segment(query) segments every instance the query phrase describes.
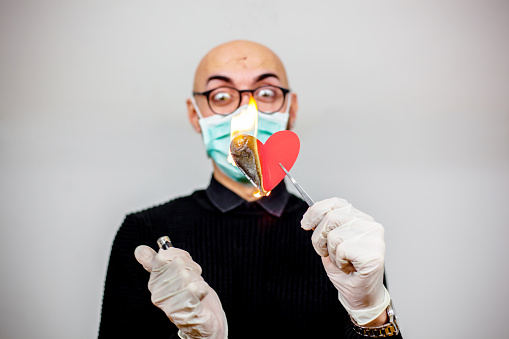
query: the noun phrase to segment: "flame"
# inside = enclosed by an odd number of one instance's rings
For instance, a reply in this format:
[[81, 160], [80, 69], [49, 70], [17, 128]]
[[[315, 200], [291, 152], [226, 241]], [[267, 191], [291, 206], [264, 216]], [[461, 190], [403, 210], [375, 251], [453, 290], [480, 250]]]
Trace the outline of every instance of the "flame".
[[[257, 137], [258, 119], [258, 111], [256, 102], [252, 95], [251, 95], [249, 100], [248, 107], [241, 111], [241, 113], [233, 117], [231, 121], [230, 141], [236, 137], [243, 134], [246, 135], [250, 135], [255, 138]], [[228, 162], [235, 166], [236, 166], [235, 161], [234, 162], [230, 149], [228, 155]], [[260, 191], [254, 192], [254, 196], [258, 198], [263, 196]], [[270, 193], [270, 191], [265, 194], [267, 197]]]
[[[261, 191], [258, 191], [253, 194], [256, 198], [259, 198], [263, 196], [260, 192]], [[271, 192], [272, 191], [268, 191], [265, 195], [265, 196], [269, 196]]]
[[[251, 96], [247, 107], [238, 115], [233, 117], [231, 122], [231, 126], [230, 141], [237, 136], [243, 134], [250, 135], [256, 138], [257, 134], [258, 120], [258, 111], [255, 99]], [[230, 151], [229, 150], [228, 160], [232, 165], [236, 166]]]

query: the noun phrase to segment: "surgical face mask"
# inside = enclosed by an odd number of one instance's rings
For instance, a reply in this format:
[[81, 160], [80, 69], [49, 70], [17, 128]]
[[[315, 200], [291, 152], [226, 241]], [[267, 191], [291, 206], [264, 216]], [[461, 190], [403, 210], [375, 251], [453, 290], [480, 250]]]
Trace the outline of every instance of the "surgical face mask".
[[[231, 122], [233, 117], [238, 115], [249, 106], [246, 105], [242, 106], [232, 113], [228, 115], [221, 115], [215, 114], [209, 117], [203, 118], [193, 98], [190, 98], [199, 117], [199, 123], [201, 128], [203, 141], [207, 152], [207, 156], [213, 160], [220, 170], [232, 179], [242, 183], [249, 183], [249, 181], [237, 167], [228, 162], [228, 157], [230, 144]], [[258, 120], [257, 139], [264, 143], [273, 133], [286, 129], [289, 118], [290, 100], [286, 112], [282, 113], [277, 112], [269, 114], [258, 112]]]

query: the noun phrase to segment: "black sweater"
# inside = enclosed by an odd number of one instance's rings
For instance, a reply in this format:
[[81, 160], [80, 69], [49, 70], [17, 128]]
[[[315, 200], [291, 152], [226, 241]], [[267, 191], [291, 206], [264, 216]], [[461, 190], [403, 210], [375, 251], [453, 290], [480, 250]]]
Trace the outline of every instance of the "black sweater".
[[116, 235], [112, 248], [105, 286], [99, 338], [177, 338], [177, 328], [169, 320], [164, 313], [152, 304], [147, 286], [149, 275], [135, 259], [134, 250], [139, 244], [146, 244], [157, 250], [155, 240], [164, 235], [168, 235], [174, 246], [188, 251], [196, 262], [202, 267], [204, 280], [217, 292], [228, 320], [229, 338], [358, 338], [353, 333], [348, 315], [338, 300], [337, 291], [329, 280], [323, 268], [320, 258], [313, 249], [310, 238], [312, 233], [300, 229], [300, 221], [308, 205], [291, 194], [280, 217], [273, 216], [258, 204], [244, 202], [228, 212], [221, 212], [211, 201], [205, 190], [200, 190], [190, 195], [144, 211], [128, 215]]

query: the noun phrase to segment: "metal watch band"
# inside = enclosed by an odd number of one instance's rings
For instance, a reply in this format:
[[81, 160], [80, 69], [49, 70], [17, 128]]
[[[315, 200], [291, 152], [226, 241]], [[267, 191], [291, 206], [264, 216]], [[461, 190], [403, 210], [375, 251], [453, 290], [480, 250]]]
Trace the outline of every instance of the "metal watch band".
[[378, 327], [364, 327], [357, 324], [353, 318], [351, 318], [353, 324], [353, 328], [356, 333], [360, 335], [372, 338], [383, 338], [398, 335], [399, 333], [399, 325], [398, 327], [396, 316], [392, 306], [392, 299], [387, 308], [387, 314], [389, 319], [389, 323]]

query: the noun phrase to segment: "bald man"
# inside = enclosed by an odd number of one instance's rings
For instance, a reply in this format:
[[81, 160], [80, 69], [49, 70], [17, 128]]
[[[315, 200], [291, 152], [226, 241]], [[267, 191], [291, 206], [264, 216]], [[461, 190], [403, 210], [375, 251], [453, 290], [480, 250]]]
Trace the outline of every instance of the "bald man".
[[[214, 171], [208, 188], [144, 211], [128, 215], [117, 233], [112, 249], [105, 287], [99, 337], [190, 338], [324, 338], [401, 337], [392, 309], [390, 297], [383, 283], [383, 272], [385, 248], [383, 227], [370, 216], [356, 209], [344, 199], [334, 198], [318, 202], [310, 208], [300, 199], [288, 193], [283, 181], [266, 197], [254, 197], [257, 190], [238, 169], [227, 162], [230, 139], [230, 121], [247, 107], [250, 97], [254, 98], [258, 107], [258, 137], [263, 143], [273, 133], [293, 126], [298, 108], [297, 95], [291, 92], [284, 66], [276, 54], [265, 46], [250, 41], [232, 41], [213, 48], [200, 62], [195, 74], [192, 97], [186, 101], [189, 120], [195, 131], [201, 134], [208, 155], [212, 161]], [[155, 240], [168, 234], [175, 247], [155, 252]]]

